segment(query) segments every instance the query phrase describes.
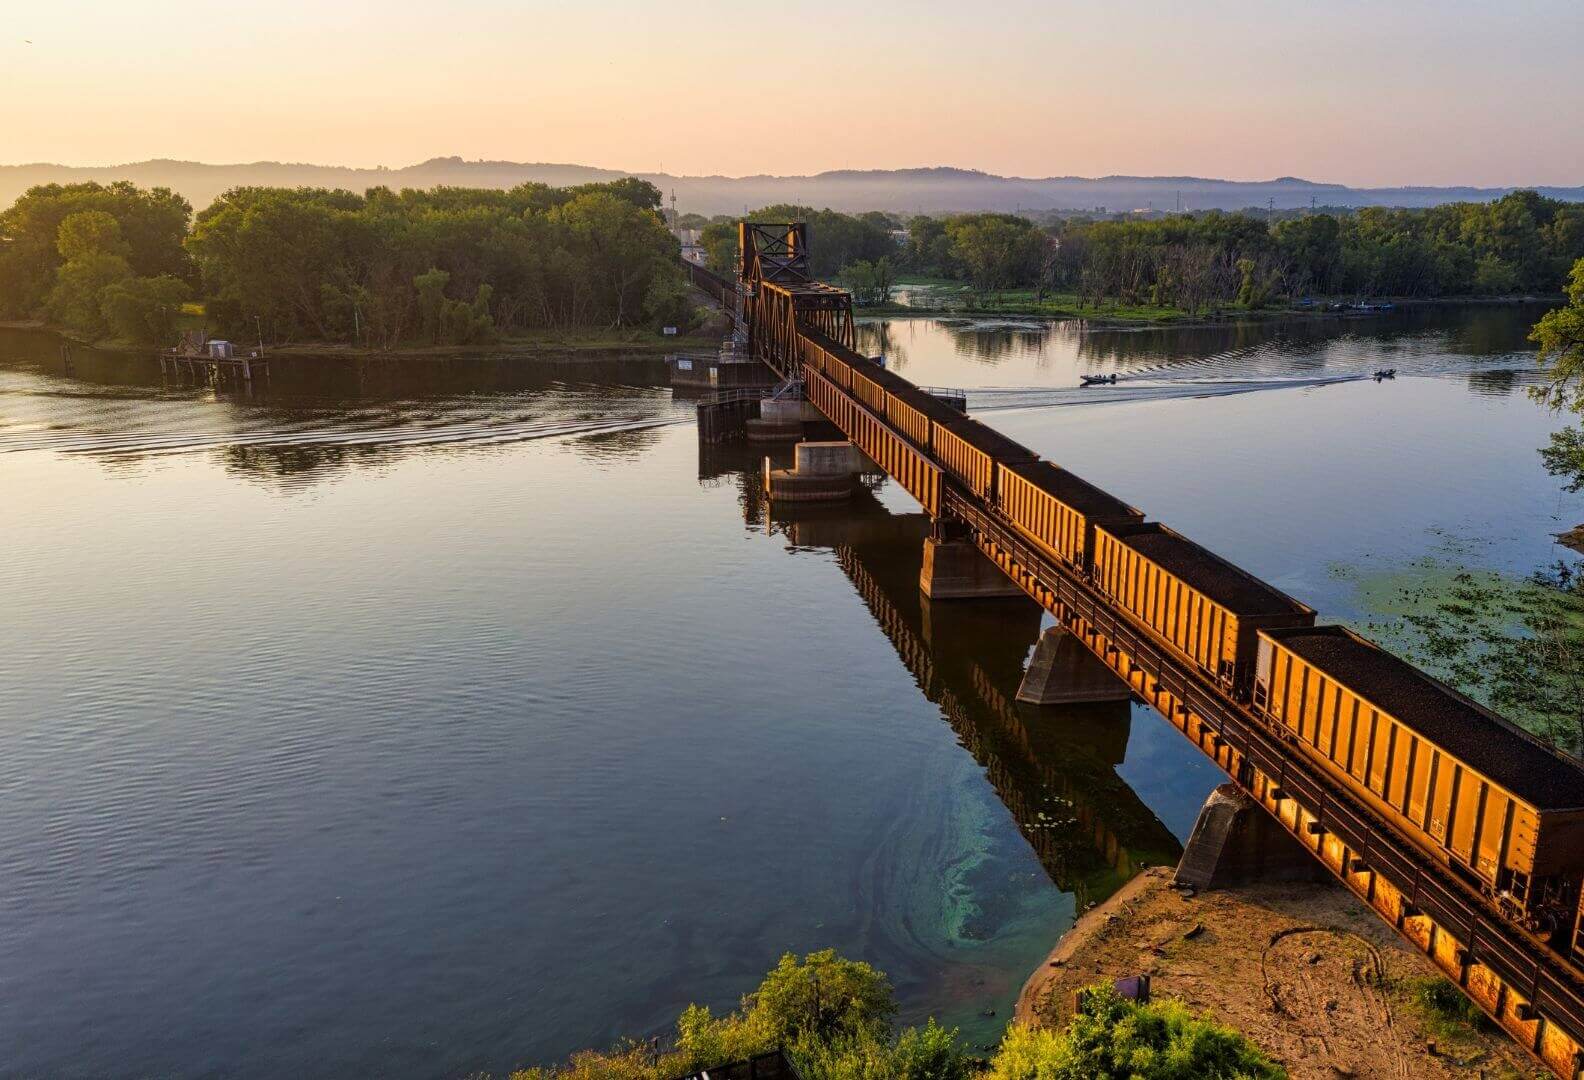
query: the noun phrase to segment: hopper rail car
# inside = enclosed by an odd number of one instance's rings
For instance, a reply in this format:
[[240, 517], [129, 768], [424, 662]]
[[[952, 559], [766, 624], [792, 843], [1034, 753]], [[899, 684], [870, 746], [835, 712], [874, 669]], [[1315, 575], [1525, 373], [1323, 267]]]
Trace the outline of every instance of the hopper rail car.
[[[1146, 522], [1142, 512], [946, 405], [855, 351], [851, 315], [841, 313], [829, 287], [808, 288], [803, 227], [742, 224], [738, 289], [754, 353], [786, 378], [801, 378], [814, 406], [921, 504], [943, 530], [965, 536], [1208, 756], [1336, 876], [1464, 989], [1501, 1026], [1561, 1078], [1580, 1080], [1584, 1067], [1584, 766], [1341, 627], [1315, 626], [1316, 612], [1158, 523]], [[700, 283], [730, 308], [723, 278]], [[779, 292], [787, 303], [754, 303], [765, 289]], [[811, 298], [806, 318], [795, 298]]]

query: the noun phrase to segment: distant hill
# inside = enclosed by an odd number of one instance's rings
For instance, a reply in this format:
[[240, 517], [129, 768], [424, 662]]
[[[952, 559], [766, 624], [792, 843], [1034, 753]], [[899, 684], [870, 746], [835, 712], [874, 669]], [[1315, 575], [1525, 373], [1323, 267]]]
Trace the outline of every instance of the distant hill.
[[[862, 171], [838, 170], [807, 176], [676, 176], [660, 173], [630, 173], [578, 165], [464, 160], [451, 156], [397, 169], [368, 169], [276, 162], [218, 165], [160, 159], [109, 167], [77, 167], [47, 164], [0, 166], [0, 206], [9, 206], [26, 188], [44, 183], [127, 179], [144, 186], [166, 186], [181, 192], [199, 209], [230, 187], [252, 185], [337, 187], [360, 191], [379, 184], [395, 188], [443, 185], [504, 188], [532, 180], [560, 186], [638, 175], [677, 195], [679, 210], [714, 215], [785, 202], [852, 211], [936, 212], [978, 210], [1078, 210], [1189, 209], [1266, 207], [1289, 209], [1311, 205], [1424, 207], [1454, 201], [1486, 201], [1501, 197], [1514, 188], [1438, 187], [1353, 188], [1290, 177], [1251, 182], [1191, 177], [1012, 178], [952, 167]], [[1538, 187], [1544, 195], [1584, 202], [1584, 187]]]

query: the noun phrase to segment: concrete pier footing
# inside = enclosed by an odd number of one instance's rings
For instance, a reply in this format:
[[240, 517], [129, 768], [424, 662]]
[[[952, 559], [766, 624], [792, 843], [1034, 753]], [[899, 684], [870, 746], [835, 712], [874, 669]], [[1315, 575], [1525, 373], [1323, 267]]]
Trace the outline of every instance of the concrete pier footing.
[[794, 452], [794, 470], [803, 475], [845, 475], [854, 476], [863, 471], [865, 464], [865, 457], [854, 444], [848, 441], [810, 442], [799, 443]]
[[751, 442], [775, 442], [794, 441], [803, 438], [805, 423], [820, 420], [821, 415], [810, 402], [800, 399], [776, 399], [766, 398], [759, 403], [759, 416], [745, 422], [744, 429], [745, 437]]
[[1064, 627], [1051, 626], [1042, 633], [1016, 696], [1016, 701], [1036, 705], [1056, 705], [1111, 701], [1126, 701], [1132, 697], [1131, 688]]
[[795, 502], [833, 501], [850, 498], [858, 489], [858, 474], [863, 471], [864, 459], [862, 453], [850, 441], [834, 442], [801, 442], [794, 449], [794, 465], [792, 469], [775, 469], [768, 457], [764, 463], [764, 486], [772, 501]]
[[1298, 881], [1323, 880], [1327, 876], [1321, 864], [1259, 806], [1233, 784], [1227, 783], [1215, 788], [1202, 807], [1176, 871], [1174, 884], [1202, 891], [1249, 881]]
[[925, 596], [932, 600], [971, 599], [1009, 597], [1026, 597], [1025, 593], [1007, 577], [971, 542], [964, 540], [942, 540], [931, 537], [926, 539], [920, 576], [920, 587]]

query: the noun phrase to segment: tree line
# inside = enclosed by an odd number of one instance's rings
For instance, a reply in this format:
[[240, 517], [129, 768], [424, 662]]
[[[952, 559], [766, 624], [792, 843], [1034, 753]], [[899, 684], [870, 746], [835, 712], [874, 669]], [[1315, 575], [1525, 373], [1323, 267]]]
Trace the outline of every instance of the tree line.
[[[241, 339], [353, 342], [382, 348], [407, 343], [467, 344], [517, 332], [691, 324], [697, 317], [676, 267], [677, 246], [660, 215], [661, 193], [651, 183], [631, 178], [567, 189], [529, 183], [506, 191], [462, 189], [348, 191], [251, 187], [232, 189], [195, 217], [188, 202], [167, 189], [91, 183], [34, 187], [0, 216], [0, 318], [41, 317], [88, 335], [155, 344], [171, 341], [184, 302], [202, 301], [211, 330]], [[994, 213], [902, 217], [878, 212], [853, 215], [782, 203], [756, 211], [755, 221], [807, 221], [813, 275], [847, 280], [861, 302], [885, 303], [899, 274], [961, 281], [977, 296], [1030, 291], [1035, 304], [1059, 293], [1084, 309], [1148, 304], [1193, 313], [1232, 307], [1253, 308], [1312, 295], [1431, 297], [1553, 293], [1584, 248], [1584, 208], [1521, 190], [1494, 202], [1452, 204], [1424, 210], [1370, 209], [1267, 218], [1219, 211], [1147, 219], [1046, 218]], [[712, 268], [730, 274], [736, 259], [736, 221], [693, 217]]]
[[[1584, 256], [1584, 207], [1521, 190], [1489, 203], [1457, 203], [1421, 210], [1374, 208], [1286, 216], [1274, 221], [1260, 214], [1215, 211], [1141, 219], [1046, 218], [1041, 224], [1021, 215], [990, 213], [938, 216], [850, 215], [795, 206], [766, 207], [750, 216], [758, 221], [807, 220], [815, 275], [853, 277], [862, 291], [885, 294], [895, 274], [962, 281], [979, 295], [1032, 290], [1036, 303], [1052, 293], [1075, 297], [1079, 307], [1154, 305], [1192, 313], [1227, 307], [1255, 308], [1308, 296], [1426, 298], [1556, 293], [1574, 260]], [[720, 219], [705, 225], [700, 238], [712, 267], [727, 273], [736, 257], [735, 224]]]
[[230, 190], [194, 217], [189, 203], [166, 189], [143, 190], [129, 183], [52, 185], [33, 188], [0, 216], [0, 318], [42, 317], [93, 337], [115, 336], [147, 345], [172, 341], [183, 302], [202, 300], [210, 330], [241, 339], [346, 342], [385, 347], [408, 343], [469, 344], [512, 332], [691, 324], [696, 316], [679, 270], [677, 243], [659, 216], [660, 191], [645, 181], [625, 179], [567, 189], [529, 183], [506, 191], [445, 188], [424, 191], [375, 188], [361, 194], [338, 190], [247, 187]]

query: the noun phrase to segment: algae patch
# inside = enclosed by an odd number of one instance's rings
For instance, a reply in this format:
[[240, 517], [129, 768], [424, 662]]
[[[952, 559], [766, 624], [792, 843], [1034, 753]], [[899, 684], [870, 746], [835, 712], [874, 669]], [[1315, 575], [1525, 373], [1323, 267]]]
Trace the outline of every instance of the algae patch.
[[1576, 754], [1584, 745], [1584, 574], [1564, 560], [1524, 577], [1466, 565], [1474, 542], [1446, 538], [1436, 553], [1396, 569], [1366, 573], [1352, 567], [1332, 567], [1332, 576], [1352, 583], [1362, 619], [1350, 620], [1352, 627], [1543, 739]]

